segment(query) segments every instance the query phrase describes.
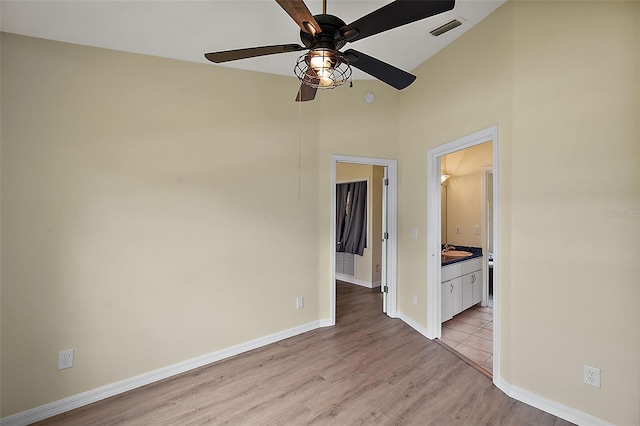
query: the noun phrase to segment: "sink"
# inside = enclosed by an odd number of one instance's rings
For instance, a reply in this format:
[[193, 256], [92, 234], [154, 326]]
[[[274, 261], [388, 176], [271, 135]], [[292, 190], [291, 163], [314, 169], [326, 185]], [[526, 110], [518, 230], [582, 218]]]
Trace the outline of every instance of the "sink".
[[449, 260], [458, 259], [466, 257], [471, 256], [473, 253], [466, 251], [452, 250], [448, 250], [450, 251], [443, 252], [442, 255], [445, 258], [449, 258]]

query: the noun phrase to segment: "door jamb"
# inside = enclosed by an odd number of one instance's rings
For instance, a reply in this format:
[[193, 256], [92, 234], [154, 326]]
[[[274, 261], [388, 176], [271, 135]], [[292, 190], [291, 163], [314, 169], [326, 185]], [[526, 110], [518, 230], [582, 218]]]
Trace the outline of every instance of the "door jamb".
[[[493, 186], [494, 194], [493, 205], [494, 263], [493, 280], [494, 302], [493, 361], [493, 382], [497, 384], [500, 377], [500, 349], [499, 332], [501, 321], [501, 314], [499, 301], [499, 241], [498, 237], [499, 199], [498, 184], [499, 180], [498, 151], [498, 125], [495, 125], [428, 150], [427, 177], [428, 190], [427, 199], [428, 210], [427, 233], [427, 293], [428, 297], [427, 308], [427, 337], [431, 339], [440, 338], [442, 330], [440, 319], [441, 309], [441, 233], [440, 164], [440, 159], [444, 155], [490, 141], [493, 141], [493, 160], [494, 174]], [[438, 232], [429, 232], [436, 229]]]
[[387, 224], [389, 235], [387, 246], [387, 263], [386, 274], [388, 290], [388, 317], [397, 318], [397, 309], [396, 305], [397, 295], [396, 281], [397, 271], [397, 180], [398, 173], [397, 168], [397, 160], [339, 155], [332, 155], [331, 182], [330, 245], [331, 249], [330, 264], [331, 289], [330, 294], [330, 325], [336, 325], [336, 296], [335, 273], [335, 233], [336, 189], [336, 163], [347, 163], [380, 166], [387, 167], [389, 182], [387, 204]]
[[488, 255], [489, 251], [488, 240], [488, 224], [489, 220], [487, 212], [488, 203], [487, 202], [488, 194], [487, 187], [488, 175], [491, 174], [493, 183], [493, 175], [494, 167], [492, 166], [481, 167], [481, 221], [482, 225], [481, 230], [481, 237], [483, 253], [487, 253], [487, 255], [483, 256], [483, 280], [482, 301], [481, 306], [485, 307], [488, 306], [489, 284], [489, 259]]

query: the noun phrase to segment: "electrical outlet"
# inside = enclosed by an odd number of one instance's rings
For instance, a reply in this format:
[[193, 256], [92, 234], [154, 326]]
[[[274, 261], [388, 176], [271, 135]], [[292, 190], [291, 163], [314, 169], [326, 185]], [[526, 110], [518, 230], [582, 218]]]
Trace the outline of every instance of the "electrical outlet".
[[57, 370], [67, 369], [73, 367], [74, 355], [74, 349], [71, 349], [58, 352], [57, 365]]
[[476, 235], [480, 235], [480, 226], [476, 225], [475, 227], [474, 225], [474, 234]]
[[304, 298], [302, 297], [298, 297], [296, 300], [296, 309], [302, 309], [304, 306]]
[[417, 239], [418, 237], [418, 232], [417, 228], [412, 228], [410, 231], [410, 238], [413, 239]]
[[412, 302], [413, 304], [417, 304], [417, 296], [415, 293], [412, 297]]
[[584, 383], [595, 387], [600, 388], [600, 370], [601, 369], [585, 365], [584, 366]]
[[455, 229], [455, 233], [457, 234], [461, 234], [461, 225], [456, 225]]

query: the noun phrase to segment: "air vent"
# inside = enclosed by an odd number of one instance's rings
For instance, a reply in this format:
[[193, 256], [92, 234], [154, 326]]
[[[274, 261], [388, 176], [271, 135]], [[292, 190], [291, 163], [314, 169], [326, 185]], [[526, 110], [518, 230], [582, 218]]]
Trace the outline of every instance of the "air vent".
[[454, 19], [454, 20], [451, 21], [435, 29], [430, 32], [433, 36], [439, 36], [461, 25], [460, 21]]

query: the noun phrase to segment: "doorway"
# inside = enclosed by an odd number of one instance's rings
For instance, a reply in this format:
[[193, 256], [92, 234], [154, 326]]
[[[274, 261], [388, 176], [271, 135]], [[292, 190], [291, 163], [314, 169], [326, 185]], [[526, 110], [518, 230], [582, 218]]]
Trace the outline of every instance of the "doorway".
[[334, 155], [332, 159], [332, 195], [330, 240], [332, 249], [331, 260], [331, 298], [330, 302], [331, 316], [331, 325], [335, 325], [336, 317], [336, 258], [335, 254], [336, 240], [336, 184], [338, 183], [337, 174], [338, 165], [344, 163], [369, 166], [382, 166], [385, 173], [383, 178], [386, 183], [383, 187], [382, 203], [383, 207], [382, 223], [385, 229], [381, 231], [381, 238], [380, 289], [383, 293], [383, 304], [381, 308], [389, 317], [397, 318], [396, 301], [396, 278], [397, 248], [397, 160]]
[[[427, 265], [428, 269], [427, 284], [428, 301], [427, 336], [432, 339], [442, 337], [441, 309], [441, 271], [442, 231], [442, 202], [441, 198], [442, 160], [444, 156], [488, 142], [493, 142], [492, 152], [493, 168], [492, 191], [493, 198], [491, 211], [493, 215], [491, 226], [480, 226], [480, 234], [483, 228], [492, 233], [493, 255], [493, 327], [493, 360], [492, 365], [494, 384], [500, 376], [499, 368], [500, 350], [499, 339], [500, 317], [499, 303], [498, 266], [499, 259], [498, 234], [498, 126], [493, 126], [428, 150], [428, 156], [428, 253]], [[448, 232], [456, 232], [458, 223], [448, 220], [447, 226]], [[483, 274], [488, 268], [487, 261], [488, 255], [483, 255]], [[479, 234], [482, 239], [482, 245], [486, 246], [488, 239]], [[483, 246], [483, 254], [487, 254], [487, 249]], [[487, 295], [483, 302], [487, 303], [488, 293]]]

